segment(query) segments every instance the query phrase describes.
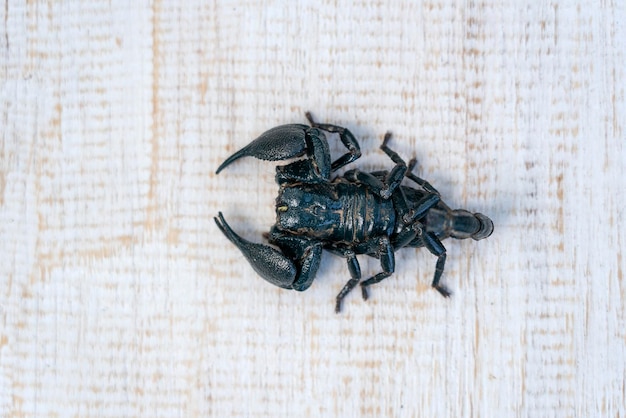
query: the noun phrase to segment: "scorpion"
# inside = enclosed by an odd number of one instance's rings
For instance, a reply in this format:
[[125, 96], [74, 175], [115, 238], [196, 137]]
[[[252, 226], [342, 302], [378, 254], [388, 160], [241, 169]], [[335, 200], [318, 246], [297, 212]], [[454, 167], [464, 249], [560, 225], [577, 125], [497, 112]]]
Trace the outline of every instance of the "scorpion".
[[[276, 181], [279, 187], [276, 203], [276, 223], [265, 236], [270, 245], [250, 242], [237, 234], [229, 225], [220, 211], [214, 219], [219, 229], [240, 250], [257, 274], [270, 283], [282, 288], [303, 291], [310, 287], [318, 271], [323, 250], [346, 259], [350, 277], [336, 297], [335, 312], [339, 313], [345, 297], [360, 283], [363, 300], [367, 300], [369, 296], [368, 288], [392, 275], [395, 269], [395, 251], [405, 247], [417, 248], [424, 247], [437, 258], [432, 286], [445, 298], [452, 294], [441, 282], [446, 258], [446, 250], [441, 241], [446, 238], [482, 240], [490, 236], [494, 230], [493, 223], [487, 216], [462, 209], [451, 210], [442, 200], [439, 192], [429, 183], [413, 173], [417, 160], [413, 158], [407, 163], [387, 145], [392, 137], [390, 132], [386, 132], [380, 148], [396, 165], [390, 170], [367, 172], [352, 168], [340, 176], [331, 177], [332, 173], [358, 159], [361, 155], [359, 143], [348, 129], [337, 125], [315, 122], [310, 112], [305, 113], [310, 125], [298, 124], [281, 125], [267, 131], [225, 160], [216, 171], [216, 175], [237, 159], [249, 156], [268, 161], [278, 161], [302, 157], [288, 164], [276, 167]], [[382, 271], [363, 281], [357, 255], [368, 255], [379, 260]], [[338, 135], [347, 152], [332, 162], [327, 137], [333, 134]], [[413, 182], [412, 186], [401, 184], [405, 178]]]

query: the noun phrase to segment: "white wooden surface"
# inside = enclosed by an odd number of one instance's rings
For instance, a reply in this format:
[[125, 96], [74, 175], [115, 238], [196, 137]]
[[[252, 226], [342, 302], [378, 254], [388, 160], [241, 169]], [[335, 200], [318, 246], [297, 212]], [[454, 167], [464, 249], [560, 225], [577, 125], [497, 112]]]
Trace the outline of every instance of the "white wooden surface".
[[[0, 416], [366, 417], [622, 417], [626, 416], [626, 283], [624, 279], [625, 135], [626, 10], [624, 2], [540, 1], [427, 2], [366, 0], [358, 2], [317, 1], [159, 2], [7, 2], [0, 9], [0, 261]], [[407, 158], [418, 156], [421, 174], [438, 187], [450, 205], [490, 214], [496, 227], [493, 237], [481, 242], [449, 242], [445, 280], [455, 295], [446, 301], [429, 287], [436, 260], [425, 251], [402, 250], [397, 256], [397, 274], [374, 288], [367, 304], [355, 293], [347, 298], [343, 315], [333, 313], [333, 298], [349, 276], [344, 261], [327, 255], [314, 286], [303, 294], [281, 290], [262, 282], [215, 226], [212, 218], [220, 209], [241, 234], [257, 241], [273, 222], [273, 164], [241, 160], [218, 177], [213, 174], [219, 162], [272, 125], [305, 121], [304, 110], [310, 110], [321, 120], [348, 126], [360, 138], [364, 156], [358, 164], [368, 169], [390, 168], [390, 162], [377, 148], [386, 129], [394, 131], [393, 147]], [[364, 274], [377, 273], [376, 261], [362, 259]]]

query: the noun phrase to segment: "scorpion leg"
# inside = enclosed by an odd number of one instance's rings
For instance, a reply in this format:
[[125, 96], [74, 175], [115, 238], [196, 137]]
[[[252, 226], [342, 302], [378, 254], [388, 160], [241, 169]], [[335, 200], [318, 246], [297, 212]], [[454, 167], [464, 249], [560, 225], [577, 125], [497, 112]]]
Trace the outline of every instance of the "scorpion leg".
[[446, 249], [438, 238], [431, 232], [427, 232], [422, 235], [422, 241], [425, 247], [434, 255], [438, 256], [432, 287], [436, 289], [442, 296], [449, 297], [451, 293], [446, 287], [440, 284], [440, 280], [443, 272], [446, 258]]
[[[414, 181], [428, 192], [428, 194], [418, 201], [412, 209], [408, 210], [403, 210], [406, 205], [401, 204], [400, 208], [401, 208], [400, 212], [403, 216], [403, 223], [408, 224], [424, 216], [427, 211], [432, 208], [440, 202], [439, 192], [426, 181], [416, 176], [411, 172], [414, 168], [416, 164], [416, 159], [411, 159], [408, 168], [404, 161], [396, 152], [389, 148], [388, 143], [391, 138], [391, 133], [387, 132], [380, 148], [397, 164], [396, 168], [399, 166], [405, 166], [404, 175], [408, 178]], [[395, 199], [393, 203], [397, 203]]]
[[406, 164], [404, 160], [394, 151], [389, 148], [388, 143], [391, 138], [392, 134], [391, 132], [387, 132], [384, 137], [383, 139], [383, 143], [381, 144], [380, 149], [388, 155], [392, 160], [392, 161], [398, 165], [404, 165], [406, 168]]
[[417, 160], [413, 157], [409, 162], [408, 168], [407, 172], [406, 177], [415, 182], [425, 190], [430, 193], [440, 195], [440, 193], [427, 181], [419, 177], [412, 173], [413, 170], [417, 164]]
[[343, 176], [349, 180], [359, 182], [365, 184], [377, 195], [384, 199], [389, 199], [399, 187], [407, 171], [407, 164], [400, 158], [398, 154], [388, 148], [387, 143], [391, 137], [391, 133], [387, 132], [380, 148], [397, 164], [391, 171], [387, 172], [380, 171], [372, 173], [363, 172], [357, 169], [351, 170], [345, 173]]
[[350, 181], [357, 182], [365, 185], [375, 194], [384, 199], [388, 199], [392, 196], [393, 192], [390, 188], [385, 182], [384, 178], [380, 178], [372, 174], [373, 173], [364, 172], [358, 169], [352, 169], [344, 173], [344, 178]]
[[[408, 225], [411, 221], [411, 214], [409, 211], [409, 205], [404, 191], [402, 187], [396, 187], [391, 196], [393, 203], [397, 213], [402, 220], [404, 225]], [[369, 174], [382, 183], [389, 173], [387, 171], [377, 171], [369, 173]]]
[[315, 122], [311, 113], [307, 111], [305, 115], [307, 119], [312, 127], [321, 129], [327, 132], [334, 133], [338, 133], [341, 141], [348, 150], [348, 152], [333, 162], [331, 168], [334, 171], [360, 158], [361, 154], [359, 145], [353, 134], [346, 128], [336, 125], [319, 123]]
[[351, 249], [333, 249], [332, 251], [346, 258], [351, 278], [344, 286], [336, 297], [335, 312], [338, 313], [341, 311], [341, 305], [343, 300], [359, 282], [361, 278], [361, 270], [355, 252]]
[[385, 182], [391, 190], [393, 192], [396, 188], [402, 181], [404, 177], [407, 172], [407, 166], [404, 160], [394, 151], [389, 148], [387, 144], [391, 138], [392, 134], [391, 132], [387, 132], [384, 136], [380, 149], [387, 154], [396, 165], [389, 173], [385, 178]]
[[406, 167], [405, 176], [415, 182], [428, 192], [429, 194], [424, 197], [413, 207], [409, 213], [409, 219], [403, 219], [406, 225], [407, 224], [422, 217], [430, 209], [440, 202], [440, 196], [438, 191], [429, 183], [413, 174], [412, 171], [415, 167], [418, 161], [414, 158], [410, 160], [408, 167], [404, 161], [396, 152], [389, 148], [388, 143], [391, 138], [391, 132], [386, 132], [381, 148], [398, 166], [402, 166]]
[[367, 300], [369, 296], [367, 289], [368, 286], [378, 283], [391, 275], [395, 269], [395, 260], [394, 249], [389, 241], [388, 237], [382, 237], [379, 241], [379, 250], [378, 257], [381, 263], [381, 267], [383, 271], [368, 279], [361, 283], [360, 282], [363, 300]]
[[423, 231], [423, 225], [418, 222], [414, 222], [403, 226], [397, 234], [395, 234], [391, 242], [392, 247], [397, 250], [406, 246], [410, 246], [414, 241], [420, 237]]
[[415, 204], [408, 212], [406, 218], [402, 218], [406, 225], [414, 221], [422, 218], [428, 211], [439, 203], [441, 199], [439, 195], [437, 194], [428, 193]]

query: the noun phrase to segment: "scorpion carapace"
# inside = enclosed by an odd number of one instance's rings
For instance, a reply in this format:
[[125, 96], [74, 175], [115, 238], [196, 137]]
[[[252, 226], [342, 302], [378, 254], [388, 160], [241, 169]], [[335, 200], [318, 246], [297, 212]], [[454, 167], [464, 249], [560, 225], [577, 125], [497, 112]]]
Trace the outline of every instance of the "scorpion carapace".
[[[269, 130], [224, 161], [217, 170], [216, 174], [239, 158], [249, 156], [271, 161], [277, 161], [301, 157], [293, 162], [276, 168], [276, 180], [279, 185], [279, 192], [276, 201], [276, 222], [268, 234], [269, 245], [249, 242], [236, 234], [225, 220], [221, 212], [215, 219], [217, 225], [227, 238], [238, 247], [257, 273], [267, 281], [282, 288], [304, 291], [312, 284], [319, 266], [323, 249], [346, 259], [351, 277], [336, 297], [335, 311], [340, 312], [343, 299], [360, 282], [363, 299], [368, 299], [368, 287], [389, 277], [395, 270], [394, 252], [405, 247], [426, 247], [437, 259], [432, 286], [445, 298], [451, 294], [441, 282], [447, 251], [440, 241], [449, 237], [460, 239], [471, 238], [478, 240], [489, 237], [493, 231], [493, 222], [486, 216], [461, 209], [451, 210], [441, 199], [439, 192], [429, 183], [412, 173], [417, 161], [413, 158], [408, 164], [387, 145], [392, 135], [387, 132], [380, 147], [396, 165], [389, 171], [366, 172], [354, 169], [331, 179], [331, 173], [359, 158], [361, 153], [357, 140], [348, 129], [336, 125], [316, 123], [308, 111], [306, 115], [310, 125], [296, 124], [282, 125]], [[381, 272], [361, 282], [360, 267], [356, 256], [361, 254], [372, 256], [380, 260]], [[348, 151], [332, 163], [326, 133], [336, 133]], [[405, 178], [414, 183], [410, 186], [401, 184]]]

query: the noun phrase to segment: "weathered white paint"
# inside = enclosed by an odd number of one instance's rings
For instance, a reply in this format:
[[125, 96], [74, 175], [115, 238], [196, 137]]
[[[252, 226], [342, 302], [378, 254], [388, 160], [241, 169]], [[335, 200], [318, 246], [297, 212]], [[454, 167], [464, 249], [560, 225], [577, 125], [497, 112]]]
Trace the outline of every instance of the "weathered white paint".
[[[427, 2], [239, 1], [138, 4], [61, 2], [9, 2], [0, 9], [0, 129], [0, 416], [259, 416], [614, 417], [626, 415], [626, 284], [624, 280], [625, 134], [626, 10], [621, 2], [531, 1]], [[449, 242], [445, 279], [455, 294], [446, 302], [428, 287], [436, 260], [425, 251], [398, 252], [396, 275], [372, 289], [372, 299], [365, 304], [356, 293], [347, 298], [342, 316], [333, 314], [333, 298], [349, 276], [344, 261], [327, 255], [314, 287], [302, 294], [279, 290], [261, 281], [214, 226], [212, 218], [219, 209], [244, 236], [258, 240], [273, 221], [273, 164], [239, 161], [218, 177], [212, 173], [222, 160], [270, 126], [303, 120], [308, 109], [321, 120], [346, 125], [363, 141], [361, 166], [377, 170], [391, 165], [377, 147], [386, 129], [394, 131], [393, 147], [405, 157], [418, 156], [421, 173], [440, 189], [449, 204], [489, 214], [497, 227], [492, 238], [479, 242]], [[362, 259], [364, 274], [378, 272], [375, 260]]]

